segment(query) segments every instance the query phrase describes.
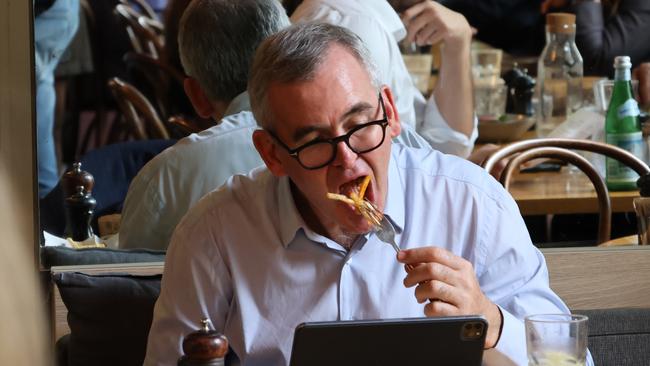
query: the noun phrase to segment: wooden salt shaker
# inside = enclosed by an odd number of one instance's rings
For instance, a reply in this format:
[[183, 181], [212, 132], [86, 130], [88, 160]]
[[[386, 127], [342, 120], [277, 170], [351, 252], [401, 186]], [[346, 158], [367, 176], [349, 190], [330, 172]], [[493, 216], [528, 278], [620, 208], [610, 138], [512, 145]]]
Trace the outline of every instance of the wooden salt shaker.
[[81, 169], [81, 162], [74, 162], [71, 170], [67, 171], [61, 178], [61, 183], [64, 196], [62, 197], [67, 198], [75, 194], [78, 186], [83, 186], [85, 194], [91, 194], [94, 186], [94, 177], [88, 172]]
[[201, 320], [201, 329], [186, 336], [183, 341], [182, 345], [184, 356], [179, 359], [177, 365], [180, 366], [224, 366], [224, 360], [225, 356], [228, 351], [228, 342], [226, 337], [222, 334], [214, 330], [210, 330], [210, 321], [205, 318]]

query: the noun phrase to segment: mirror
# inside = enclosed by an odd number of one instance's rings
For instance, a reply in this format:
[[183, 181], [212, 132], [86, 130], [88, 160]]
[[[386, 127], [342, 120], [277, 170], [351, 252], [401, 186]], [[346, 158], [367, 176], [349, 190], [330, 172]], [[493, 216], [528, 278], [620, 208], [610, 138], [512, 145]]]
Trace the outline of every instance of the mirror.
[[[52, 69], [51, 80], [51, 122], [43, 130], [53, 129], [53, 134], [37, 138], [38, 151], [50, 151], [41, 155], [48, 157], [39, 159], [39, 167], [52, 159], [54, 168], [39, 168], [39, 181], [48, 182], [50, 188], [56, 184], [62, 171], [88, 152], [95, 152], [96, 148], [113, 142], [134, 138], [133, 132], [128, 130], [117, 112], [119, 106], [107, 85], [110, 78], [117, 77], [135, 84], [144, 80], [143, 85], [150, 79], [142, 71], [142, 66], [138, 69], [136, 56], [124, 57], [128, 52], [138, 49], [142, 53], [170, 60], [174, 56], [168, 55], [156, 45], [155, 37], [161, 26], [150, 19], [160, 18], [167, 1], [139, 0], [36, 0], [36, 4], [46, 8], [38, 10], [34, 25], [35, 47], [37, 53], [41, 51], [40, 43], [67, 44], [67, 38], [71, 39], [66, 51], [57, 49], [43, 57], [43, 61], [58, 61], [58, 67]], [[91, 171], [95, 176], [93, 195], [97, 201], [95, 217], [118, 211], [128, 188], [128, 180], [115, 183], [109, 167], [111, 163], [98, 155], [92, 160], [97, 166], [83, 165], [82, 169]], [[41, 222], [47, 230], [61, 237], [65, 224], [62, 193], [51, 202], [44, 189], [41, 194]], [[166, 96], [154, 93], [157, 89], [145, 91], [163, 121], [182, 110], [182, 106], [169, 110], [169, 103], [159, 103]], [[51, 12], [61, 7], [64, 31], [56, 32], [42, 24]], [[149, 29], [155, 36], [142, 31], [129, 17], [133, 8], [142, 15], [150, 12], [144, 4], [149, 4], [155, 15], [136, 18], [142, 29]], [[180, 9], [173, 18], [177, 19], [187, 1], [173, 1]], [[78, 30], [74, 38], [64, 30], [73, 28], [73, 23], [78, 23]], [[169, 90], [177, 94], [174, 100], [182, 98], [183, 90], [178, 86]], [[132, 8], [118, 8], [123, 3], [131, 4]], [[73, 7], [74, 11], [65, 13], [65, 6]], [[36, 98], [37, 109], [41, 111], [40, 98]], [[178, 69], [178, 65], [168, 60], [167, 64]], [[131, 26], [131, 33], [127, 32], [127, 25]], [[53, 160], [54, 155], [59, 161]]]

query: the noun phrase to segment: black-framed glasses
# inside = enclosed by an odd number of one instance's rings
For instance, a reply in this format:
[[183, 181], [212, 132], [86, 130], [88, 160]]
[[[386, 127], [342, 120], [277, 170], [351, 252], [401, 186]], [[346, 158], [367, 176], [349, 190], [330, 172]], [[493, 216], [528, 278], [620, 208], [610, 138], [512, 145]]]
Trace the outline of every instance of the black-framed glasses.
[[385, 132], [388, 121], [383, 100], [379, 93], [379, 102], [383, 115], [382, 119], [361, 124], [353, 128], [345, 134], [334, 138], [328, 139], [317, 138], [294, 149], [290, 148], [283, 142], [271, 131], [267, 131], [292, 157], [296, 159], [303, 168], [312, 170], [321, 168], [330, 164], [336, 158], [337, 150], [337, 146], [340, 142], [344, 142], [355, 154], [362, 154], [370, 152], [382, 145], [385, 139]]

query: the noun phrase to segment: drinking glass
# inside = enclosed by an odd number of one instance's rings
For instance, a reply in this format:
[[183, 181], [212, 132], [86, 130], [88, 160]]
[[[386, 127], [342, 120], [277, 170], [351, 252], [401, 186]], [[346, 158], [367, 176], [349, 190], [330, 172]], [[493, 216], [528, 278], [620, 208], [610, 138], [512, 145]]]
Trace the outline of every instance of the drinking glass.
[[500, 77], [502, 57], [502, 51], [498, 49], [486, 49], [476, 48], [470, 50], [473, 80], [480, 80], [484, 83], [495, 85]]
[[[596, 81], [593, 85], [594, 101], [597, 108], [602, 114], [606, 114], [608, 108], [612, 93], [614, 85], [614, 80], [603, 79]], [[638, 80], [632, 80], [632, 85], [634, 97], [638, 100]]]
[[588, 318], [584, 315], [572, 314], [539, 314], [525, 317], [525, 327], [527, 351], [530, 366], [574, 366], [585, 365], [587, 352], [587, 336], [588, 332], [587, 323]]
[[503, 84], [492, 85], [475, 83], [474, 88], [475, 114], [480, 118], [496, 119], [505, 114], [507, 94], [507, 86]]
[[638, 239], [638, 244], [642, 245], [646, 245], [650, 244], [650, 198], [646, 197], [638, 197], [633, 200], [633, 206], [635, 210], [637, 219]]

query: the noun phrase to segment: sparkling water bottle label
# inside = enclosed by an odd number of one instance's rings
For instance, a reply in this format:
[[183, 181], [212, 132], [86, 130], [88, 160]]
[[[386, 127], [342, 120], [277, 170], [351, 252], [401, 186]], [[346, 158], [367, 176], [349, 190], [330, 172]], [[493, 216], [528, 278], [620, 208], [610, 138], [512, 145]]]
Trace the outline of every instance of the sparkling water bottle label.
[[635, 117], [639, 115], [640, 113], [639, 109], [638, 104], [634, 99], [628, 99], [626, 102], [619, 106], [617, 113], [618, 119], [622, 119], [626, 117]]
[[[644, 145], [642, 133], [640, 130], [639, 132], [616, 134], [606, 134], [606, 142], [624, 149], [638, 157], [642, 157]], [[608, 158], [606, 159], [607, 171], [607, 180], [624, 182], [629, 181], [636, 181], [638, 175], [634, 170], [619, 162], [618, 160]]]

